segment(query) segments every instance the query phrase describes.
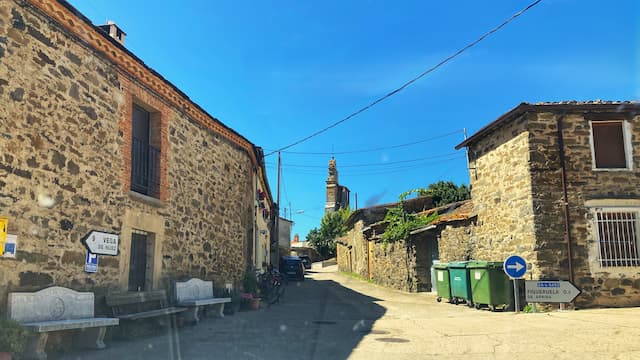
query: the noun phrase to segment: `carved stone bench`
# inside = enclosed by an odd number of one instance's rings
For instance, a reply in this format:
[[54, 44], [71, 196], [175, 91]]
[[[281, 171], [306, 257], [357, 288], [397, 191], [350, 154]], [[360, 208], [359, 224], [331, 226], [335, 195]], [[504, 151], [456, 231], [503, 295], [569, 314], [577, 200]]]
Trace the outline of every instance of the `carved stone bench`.
[[29, 340], [25, 356], [32, 359], [47, 359], [45, 349], [49, 332], [69, 330], [79, 330], [77, 340], [81, 346], [99, 349], [105, 348], [104, 339], [107, 326], [115, 326], [119, 324], [119, 320], [114, 318], [94, 318], [94, 294], [90, 292], [78, 292], [62, 287], [50, 287], [34, 293], [19, 292], [8, 294], [8, 313], [10, 318], [19, 322], [27, 329], [35, 333]]
[[219, 317], [224, 317], [224, 304], [232, 302], [230, 298], [215, 298], [213, 294], [213, 283], [210, 281], [205, 281], [195, 278], [193, 278], [188, 281], [175, 283], [175, 291], [176, 305], [181, 306], [188, 307], [188, 311], [186, 314], [186, 320], [192, 322], [198, 323], [200, 319], [199, 314], [199, 309], [206, 306], [213, 306], [215, 314]]
[[[175, 314], [183, 312], [187, 310], [186, 308], [176, 307], [169, 307], [167, 301], [166, 292], [163, 290], [153, 290], [155, 291], [133, 292], [106, 295], [106, 303], [112, 310], [113, 316], [123, 321], [131, 321], [149, 318], [165, 316], [172, 316], [172, 320], [175, 321]], [[126, 334], [126, 328], [121, 326], [121, 330]]]

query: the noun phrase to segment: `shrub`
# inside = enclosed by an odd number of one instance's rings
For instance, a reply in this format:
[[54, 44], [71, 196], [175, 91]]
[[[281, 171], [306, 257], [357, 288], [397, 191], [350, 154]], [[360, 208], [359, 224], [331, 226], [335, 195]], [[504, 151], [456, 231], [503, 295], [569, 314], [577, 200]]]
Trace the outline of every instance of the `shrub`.
[[0, 319], [0, 352], [8, 352], [12, 354], [15, 359], [19, 358], [19, 355], [24, 352], [29, 335], [30, 337], [30, 332], [17, 322], [9, 319]]

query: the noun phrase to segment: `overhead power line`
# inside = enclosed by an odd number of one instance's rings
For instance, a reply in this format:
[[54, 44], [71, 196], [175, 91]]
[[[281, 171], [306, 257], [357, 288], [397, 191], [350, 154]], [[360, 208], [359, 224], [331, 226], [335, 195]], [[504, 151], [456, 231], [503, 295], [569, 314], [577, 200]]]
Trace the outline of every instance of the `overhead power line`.
[[[463, 159], [467, 155], [461, 154], [435, 159], [417, 164], [396, 165], [392, 167], [383, 168], [353, 169], [352, 172], [348, 171], [341, 171], [340, 174], [343, 177], [347, 177], [370, 174], [374, 175], [392, 173], [416, 169], [425, 169], [433, 167], [437, 164], [441, 164], [451, 162], [452, 160]], [[317, 169], [293, 168], [288, 170], [290, 174], [301, 175], [309, 175], [318, 176], [326, 174], [326, 171], [322, 171]], [[275, 168], [275, 165], [267, 164], [268, 168]]]
[[[457, 152], [451, 152], [453, 153], [438, 154], [420, 158], [404, 160], [390, 162], [374, 163], [366, 163], [346, 165], [340, 165], [340, 168], [369, 167], [384, 166], [394, 165], [397, 164], [415, 162], [432, 159], [454, 156], [460, 154]], [[310, 168], [327, 168], [327, 165], [318, 165], [296, 164], [292, 164], [282, 163], [281, 167], [285, 167]], [[271, 163], [267, 163], [267, 165], [275, 165]]]
[[[435, 140], [443, 138], [464, 132], [464, 129], [458, 130], [424, 139], [407, 143], [382, 147], [371, 148], [358, 150], [354, 150], [334, 152], [306, 152], [286, 151], [282, 151], [283, 153], [301, 155], [339, 155], [359, 153], [371, 152], [394, 149], [399, 148], [406, 147]], [[270, 151], [279, 151], [277, 150], [267, 150]]]
[[406, 82], [399, 87], [356, 111], [338, 121], [333, 123], [328, 126], [309, 135], [290, 144], [273, 151], [272, 151], [264, 156], [268, 156], [287, 149], [304, 142], [329, 130], [337, 126], [366, 111], [381, 102], [400, 92], [418, 80], [437, 69], [469, 49], [482, 41], [490, 35], [501, 29], [512, 21], [526, 12], [541, 2], [543, 0], [536, 0], [497, 26], [485, 33], [477, 39], [462, 48], [430, 68], [420, 74], [414, 78]]

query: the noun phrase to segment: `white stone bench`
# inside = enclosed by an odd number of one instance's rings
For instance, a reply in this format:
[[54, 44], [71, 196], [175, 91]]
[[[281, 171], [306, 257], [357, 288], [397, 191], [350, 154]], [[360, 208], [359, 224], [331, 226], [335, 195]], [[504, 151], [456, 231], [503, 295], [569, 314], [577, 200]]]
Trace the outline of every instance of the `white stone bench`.
[[119, 324], [119, 320], [114, 318], [94, 318], [94, 294], [90, 292], [77, 292], [73, 290], [61, 287], [50, 287], [34, 293], [19, 292], [8, 294], [8, 313], [10, 318], [19, 322], [28, 330], [37, 334], [30, 338], [25, 355], [27, 358], [38, 359], [47, 359], [45, 349], [49, 332], [69, 330], [79, 330], [77, 340], [81, 346], [99, 349], [105, 348], [104, 339], [107, 326], [115, 326]]
[[213, 291], [213, 283], [210, 281], [205, 281], [195, 278], [193, 278], [188, 281], [175, 283], [175, 291], [176, 305], [190, 308], [188, 309], [186, 321], [198, 323], [200, 319], [199, 314], [199, 309], [206, 306], [213, 306], [215, 314], [219, 317], [224, 317], [224, 304], [232, 302], [230, 298], [214, 298]]

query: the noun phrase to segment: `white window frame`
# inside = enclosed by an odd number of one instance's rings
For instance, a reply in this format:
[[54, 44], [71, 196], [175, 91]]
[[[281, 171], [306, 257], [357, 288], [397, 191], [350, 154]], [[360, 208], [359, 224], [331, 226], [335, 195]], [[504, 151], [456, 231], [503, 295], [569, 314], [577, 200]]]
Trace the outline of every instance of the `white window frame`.
[[[592, 171], [629, 171], [633, 170], [633, 158], [631, 140], [631, 126], [629, 122], [625, 120], [610, 120], [594, 121], [590, 120], [589, 123], [590, 139], [589, 137], [592, 159]], [[622, 123], [623, 139], [624, 150], [625, 154], [626, 166], [625, 168], [597, 168], [596, 163], [595, 150], [593, 134], [593, 122], [600, 123]]]
[[[594, 237], [597, 245], [598, 257], [598, 262], [601, 268], [619, 268], [640, 267], [640, 206], [606, 206], [602, 207], [592, 208], [594, 231]], [[606, 254], [603, 255], [603, 250], [601, 245], [600, 232], [600, 225], [598, 221], [598, 213], [635, 213], [635, 227], [631, 232], [627, 231], [620, 232], [620, 229], [616, 229], [618, 234], [623, 236], [635, 238], [636, 254], [636, 258], [622, 257], [619, 255], [628, 254], [632, 251], [630, 247], [625, 247], [620, 244], [616, 247], [609, 244], [609, 250], [612, 250], [618, 257], [611, 257]], [[617, 261], [627, 264], [617, 265], [605, 265], [602, 261]]]

